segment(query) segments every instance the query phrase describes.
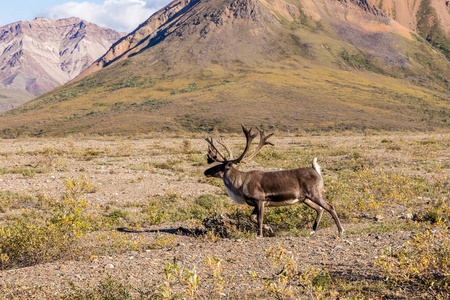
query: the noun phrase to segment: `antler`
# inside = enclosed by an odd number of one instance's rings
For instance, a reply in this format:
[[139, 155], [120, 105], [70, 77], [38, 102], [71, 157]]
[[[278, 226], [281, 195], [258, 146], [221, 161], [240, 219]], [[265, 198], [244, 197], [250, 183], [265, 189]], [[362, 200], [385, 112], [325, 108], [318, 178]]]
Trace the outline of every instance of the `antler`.
[[251, 134], [252, 128], [251, 128], [248, 130], [246, 129], [244, 125], [241, 124], [242, 129], [246, 138], [246, 145], [244, 150], [242, 154], [236, 159], [229, 161], [236, 164], [242, 161], [244, 157], [248, 151], [252, 142], [257, 135], [258, 134]]
[[[210, 164], [214, 162], [219, 162], [223, 163], [223, 162], [227, 161], [225, 157], [216, 147], [212, 138], [205, 138], [205, 140], [209, 143], [208, 147], [207, 160], [208, 164]], [[220, 158], [218, 157], [219, 155], [220, 157]]]
[[218, 143], [224, 147], [227, 152], [229, 156], [229, 158], [231, 161], [234, 157], [233, 156], [233, 154], [230, 148], [226, 142], [221, 138], [217, 140]]
[[273, 135], [273, 133], [269, 134], [270, 135], [265, 136], [264, 130], [260, 129], [256, 129], [259, 131], [260, 135], [260, 141], [258, 146], [253, 153], [241, 161], [245, 163], [248, 162], [256, 156], [263, 147], [263, 146], [268, 145], [274, 146], [274, 144], [267, 140]]
[[218, 143], [223, 146], [229, 155], [228, 159], [220, 152], [214, 144], [214, 140], [211, 138], [204, 139], [209, 143], [207, 157], [208, 155], [208, 164], [215, 162], [225, 163], [230, 162], [236, 164], [242, 162], [247, 162], [251, 160], [255, 156], [256, 156], [263, 146], [268, 145], [274, 145], [267, 140], [273, 135], [273, 133], [266, 136], [265, 135], [263, 130], [257, 129], [260, 134], [260, 141], [258, 146], [252, 154], [248, 157], [244, 158], [250, 148], [252, 141], [256, 138], [257, 134], [252, 134], [252, 128], [248, 129], [243, 125], [241, 125], [243, 131], [246, 138], [246, 145], [244, 150], [241, 155], [237, 158], [233, 160], [233, 155], [231, 150], [227, 143], [222, 139], [217, 140]]

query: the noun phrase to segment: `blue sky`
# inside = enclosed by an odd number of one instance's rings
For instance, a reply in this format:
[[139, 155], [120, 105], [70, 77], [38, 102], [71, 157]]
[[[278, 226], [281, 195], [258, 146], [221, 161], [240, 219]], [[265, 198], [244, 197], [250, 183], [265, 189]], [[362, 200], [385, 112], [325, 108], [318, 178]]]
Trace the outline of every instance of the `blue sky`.
[[108, 27], [123, 32], [130, 32], [135, 29], [138, 25], [147, 19], [155, 12], [164, 6], [171, 2], [171, 0], [70, 0], [0, 0], [0, 27], [18, 21], [30, 21], [37, 17], [42, 17], [50, 19], [57, 19], [71, 17], [77, 17], [104, 27]]

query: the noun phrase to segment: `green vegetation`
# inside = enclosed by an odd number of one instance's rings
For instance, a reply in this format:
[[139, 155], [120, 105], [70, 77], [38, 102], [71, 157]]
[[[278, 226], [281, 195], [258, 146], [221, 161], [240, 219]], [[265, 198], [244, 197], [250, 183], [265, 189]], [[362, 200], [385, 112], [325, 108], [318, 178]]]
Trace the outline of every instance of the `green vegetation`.
[[[171, 89], [165, 88], [166, 83], [160, 79], [153, 87], [130, 87], [110, 92], [100, 92], [95, 101], [90, 100], [90, 94], [81, 94], [69, 100], [48, 105], [39, 103], [51, 98], [41, 98], [16, 110], [0, 119], [0, 124], [8, 124], [0, 133], [2, 137], [63, 135], [74, 133], [112, 135], [129, 135], [160, 130], [174, 132], [237, 131], [239, 122], [244, 119], [257, 124], [283, 131], [300, 132], [317, 132], [355, 130], [362, 132], [366, 130], [389, 130], [393, 131], [412, 130], [441, 130], [448, 126], [449, 109], [446, 93], [437, 88], [432, 91], [418, 85], [406, 85], [402, 79], [389, 78], [366, 71], [351, 72], [308, 65], [296, 64], [294, 69], [277, 70], [270, 68], [256, 70], [240, 75], [236, 74], [233, 81], [225, 83], [220, 75], [212, 73], [208, 79], [198, 79], [194, 89], [184, 80], [174, 79]], [[358, 54], [341, 50], [340, 54], [346, 64], [358, 69], [376, 71], [379, 67]], [[44, 119], [38, 126], [33, 117], [38, 115]], [[418, 84], [427, 85], [427, 80], [419, 79]], [[72, 105], [73, 100], [79, 102], [76, 106]], [[338, 113], [330, 115], [331, 111]], [[98, 87], [102, 90], [107, 87]]]
[[[72, 248], [77, 240], [88, 230], [92, 228], [92, 220], [90, 220], [86, 210], [87, 202], [83, 199], [82, 194], [93, 188], [84, 179], [79, 180], [70, 180], [65, 182], [66, 190], [63, 194], [61, 200], [56, 200], [49, 199], [44, 195], [35, 200], [28, 197], [24, 198], [38, 209], [22, 213], [21, 216], [10, 221], [7, 226], [0, 227], [0, 269], [6, 269], [14, 267], [21, 267], [36, 264], [41, 262], [69, 257], [73, 252]], [[10, 201], [11, 197], [11, 193], [6, 193], [6, 195], [1, 197], [3, 207], [11, 207]]]
[[62, 299], [72, 300], [129, 300], [133, 299], [131, 292], [131, 288], [127, 285], [115, 279], [110, 276], [107, 276], [102, 280], [94, 287], [90, 289], [81, 289], [73, 285], [72, 290], [69, 294], [65, 295]]
[[436, 298], [444, 299], [450, 291], [450, 280], [449, 276], [450, 266], [450, 235], [447, 223], [440, 222], [439, 226], [434, 226], [416, 234], [403, 248], [394, 250], [390, 248], [386, 250], [384, 255], [379, 258], [377, 262], [386, 273], [386, 277], [393, 286], [409, 284], [415, 285], [421, 290]]
[[417, 28], [420, 35], [434, 47], [440, 51], [445, 55], [448, 60], [450, 60], [450, 38], [445, 32], [442, 28], [438, 17], [435, 8], [432, 7], [430, 0], [421, 0], [416, 16], [417, 22]]

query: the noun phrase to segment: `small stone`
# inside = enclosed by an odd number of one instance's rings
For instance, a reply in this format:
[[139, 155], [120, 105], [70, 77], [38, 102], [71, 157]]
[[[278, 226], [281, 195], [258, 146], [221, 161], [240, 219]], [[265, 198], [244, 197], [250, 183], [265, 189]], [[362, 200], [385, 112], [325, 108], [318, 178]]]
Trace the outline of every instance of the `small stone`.
[[375, 216], [375, 220], [378, 222], [380, 222], [385, 218], [381, 215], [379, 214]]
[[108, 264], [104, 267], [107, 269], [113, 269], [115, 266], [112, 264]]

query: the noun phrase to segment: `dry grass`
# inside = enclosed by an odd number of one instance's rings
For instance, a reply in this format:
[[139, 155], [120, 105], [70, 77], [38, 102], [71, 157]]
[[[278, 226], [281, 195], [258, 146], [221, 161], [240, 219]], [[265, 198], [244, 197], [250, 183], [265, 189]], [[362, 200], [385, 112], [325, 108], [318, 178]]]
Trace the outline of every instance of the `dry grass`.
[[[0, 118], [4, 136], [29, 135], [65, 135], [75, 133], [91, 134], [124, 135], [165, 130], [178, 132], [195, 131], [236, 131], [239, 120], [245, 119], [252, 123], [261, 124], [268, 128], [296, 132], [306, 131], [379, 130], [439, 130], [446, 126], [449, 108], [445, 93], [407, 84], [402, 80], [362, 71], [351, 72], [331, 69], [300, 63], [294, 68], [279, 70], [270, 68], [253, 70], [247, 73], [222, 77], [218, 74], [188, 79], [172, 79], [170, 89], [164, 80], [158, 79], [150, 86], [127, 87], [107, 92], [108, 86], [98, 87], [98, 94], [92, 102], [92, 91], [78, 92], [65, 96], [71, 90], [64, 90], [25, 106], [11, 115]], [[61, 98], [68, 97], [65, 101], [50, 102], [51, 98]], [[72, 91], [81, 90], [81, 86], [73, 86]]]
[[[202, 173], [205, 168], [204, 143], [201, 138], [187, 137], [136, 139], [111, 138], [85, 139], [21, 139], [1, 142], [0, 162], [2, 191], [0, 195], [0, 256], [2, 268], [12, 268], [50, 261], [70, 259], [86, 259], [130, 251], [173, 248], [177, 245], [177, 236], [158, 235], [143, 239], [139, 232], [155, 224], [189, 221], [193, 225], [188, 234], [199, 234], [198, 240], [221, 240], [216, 231], [201, 235], [201, 221], [222, 214], [234, 219], [228, 239], [253, 237], [257, 231], [245, 224], [250, 208], [233, 204], [226, 195], [221, 182], [204, 178]], [[420, 228], [417, 222], [433, 228], [435, 222], [450, 222], [449, 198], [449, 148], [450, 138], [449, 134], [388, 134], [360, 135], [350, 134], [338, 136], [285, 135], [273, 137], [276, 147], [264, 149], [247, 168], [273, 169], [309, 166], [314, 157], [318, 156], [325, 182], [325, 196], [336, 208], [346, 227], [352, 227], [347, 234], [356, 235], [369, 232], [394, 232]], [[361, 287], [350, 286], [344, 279], [328, 279], [332, 275], [312, 269], [303, 275], [286, 274], [286, 278], [278, 278], [265, 282], [272, 295], [287, 293], [324, 295], [345, 294], [346, 287], [353, 292]], [[268, 209], [265, 220], [275, 228], [275, 236], [303, 236], [312, 225], [314, 216], [311, 210], [300, 204], [292, 207]], [[193, 269], [182, 277], [181, 287], [195, 294]], [[242, 149], [243, 137], [236, 135], [225, 135], [236, 154]], [[46, 172], [35, 172], [33, 176], [16, 171], [26, 168], [33, 170], [41, 167], [30, 161], [46, 165]], [[329, 215], [325, 215], [320, 227], [335, 226]], [[371, 291], [376, 290], [381, 282], [372, 282]], [[301, 288], [293, 288], [296, 281], [302, 282]], [[133, 235], [115, 229], [132, 230]], [[119, 284], [113, 280], [107, 284]], [[216, 270], [216, 281], [220, 278]], [[90, 292], [77, 290], [81, 294]]]

